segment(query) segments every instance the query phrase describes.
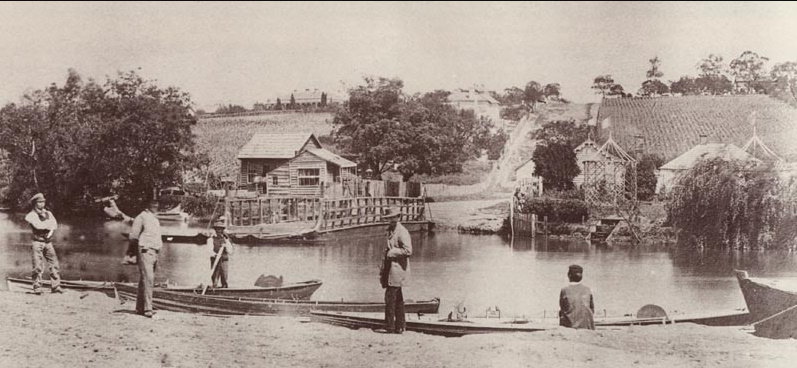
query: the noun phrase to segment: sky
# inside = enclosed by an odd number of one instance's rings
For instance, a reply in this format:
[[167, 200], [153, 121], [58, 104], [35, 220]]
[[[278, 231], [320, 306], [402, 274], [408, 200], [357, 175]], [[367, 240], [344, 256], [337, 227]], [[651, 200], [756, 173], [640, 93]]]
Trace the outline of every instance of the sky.
[[163, 3], [39, 3], [0, 2], [0, 105], [18, 101], [26, 92], [65, 82], [68, 69], [75, 68], [82, 77], [103, 81], [121, 71], [135, 70], [146, 79], [156, 80], [159, 87], [174, 86], [189, 93], [197, 108], [212, 110], [218, 104], [239, 104], [251, 109], [253, 103], [269, 100], [296, 90], [317, 89], [336, 94], [363, 83], [363, 76], [397, 77], [404, 81], [406, 93], [479, 86], [496, 92], [512, 86], [522, 87], [529, 81], [561, 84], [564, 97], [576, 102], [592, 102], [599, 98], [590, 87], [596, 75], [609, 74], [628, 91], [635, 92], [645, 78], [649, 58], [659, 56], [665, 81], [696, 74], [695, 64], [711, 53], [723, 55], [727, 63], [748, 49], [770, 58], [770, 66], [777, 62], [797, 61], [797, 4], [752, 2], [662, 2], [474, 3], [470, 2], [418, 3]]

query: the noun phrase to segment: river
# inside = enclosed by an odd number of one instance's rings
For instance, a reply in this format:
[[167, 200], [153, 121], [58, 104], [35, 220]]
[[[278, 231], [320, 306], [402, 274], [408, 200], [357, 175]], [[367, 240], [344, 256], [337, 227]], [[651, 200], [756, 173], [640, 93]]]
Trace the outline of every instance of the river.
[[[470, 235], [449, 231], [438, 231], [432, 234], [413, 234], [413, 254], [411, 260], [412, 285], [405, 287], [405, 299], [420, 300], [441, 297], [441, 312], [447, 312], [460, 302], [475, 316], [491, 306], [498, 306], [506, 315], [549, 316], [558, 309], [558, 291], [566, 282], [567, 266], [575, 263], [584, 266], [584, 283], [592, 288], [598, 313], [614, 315], [634, 312], [646, 304], [656, 304], [668, 311], [697, 312], [743, 308], [745, 304], [732, 270], [744, 269], [759, 277], [797, 277], [797, 254], [783, 251], [676, 251], [665, 248], [635, 248], [627, 246], [599, 246], [585, 242], [537, 239], [517, 239], [513, 242], [499, 236]], [[313, 295], [312, 300], [381, 300], [384, 292], [379, 285], [377, 270], [385, 240], [379, 236], [308, 246], [285, 245], [253, 246], [238, 245], [230, 263], [230, 286], [251, 286], [260, 274], [282, 275], [286, 282], [320, 279], [324, 285]], [[120, 265], [127, 243], [121, 233], [127, 226], [119, 222], [70, 223], [64, 220], [56, 235], [56, 248], [61, 264], [62, 278], [107, 281], [138, 280], [137, 267]], [[207, 280], [210, 266], [206, 245], [166, 243], [160, 255], [155, 281], [187, 285], [197, 285]], [[30, 232], [19, 215], [0, 214], [0, 276], [29, 276], [31, 267]]]

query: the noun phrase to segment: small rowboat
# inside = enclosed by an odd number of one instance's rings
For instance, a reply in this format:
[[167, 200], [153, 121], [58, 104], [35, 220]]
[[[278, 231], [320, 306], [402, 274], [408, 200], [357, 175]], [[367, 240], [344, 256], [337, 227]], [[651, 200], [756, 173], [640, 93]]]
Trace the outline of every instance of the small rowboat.
[[[524, 320], [493, 318], [475, 318], [458, 321], [450, 321], [446, 319], [439, 319], [437, 315], [433, 316], [420, 316], [407, 313], [406, 330], [427, 334], [451, 337], [458, 337], [473, 334], [502, 333], [525, 333], [545, 331], [556, 327], [549, 324], [534, 323]], [[353, 329], [365, 328], [375, 330], [383, 329], [385, 325], [384, 314], [312, 311], [311, 316], [311, 321], [346, 327]]]
[[[207, 288], [205, 295], [245, 297], [256, 298], [301, 300], [308, 300], [311, 296], [323, 283], [319, 280], [312, 280], [301, 282], [285, 284], [280, 286], [266, 287], [236, 288]], [[61, 280], [61, 288], [88, 291], [101, 291], [110, 296], [114, 296], [114, 283], [108, 282]], [[22, 289], [32, 290], [32, 279], [7, 278], [9, 290]], [[202, 294], [202, 287], [180, 287], [168, 286], [164, 287], [156, 287], [156, 290], [165, 289], [176, 293], [193, 294]], [[50, 280], [42, 280], [42, 288], [50, 288]], [[130, 287], [137, 288], [137, 283], [126, 283]]]
[[[384, 312], [385, 307], [384, 303], [335, 301], [320, 301], [250, 298], [246, 297], [212, 296], [189, 293], [175, 292], [169, 289], [154, 289], [152, 302], [155, 309], [182, 312], [198, 313], [218, 315], [276, 315], [299, 316], [308, 315], [312, 310], [327, 311], [368, 312]], [[405, 303], [405, 310], [409, 313], [437, 313], [440, 302], [437, 298], [428, 301], [410, 302]], [[122, 300], [135, 301], [138, 289], [133, 285], [117, 283], [116, 290]]]
[[755, 328], [755, 335], [765, 337], [778, 339], [797, 338], [797, 280], [779, 280], [755, 278], [749, 277], [748, 272], [736, 270], [737, 279], [751, 316], [751, 323]]

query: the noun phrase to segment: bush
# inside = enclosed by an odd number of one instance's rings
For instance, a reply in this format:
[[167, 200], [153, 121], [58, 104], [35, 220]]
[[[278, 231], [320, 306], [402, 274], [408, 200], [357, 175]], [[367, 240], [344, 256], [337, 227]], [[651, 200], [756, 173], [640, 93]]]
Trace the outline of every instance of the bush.
[[215, 211], [217, 216], [224, 209], [219, 209], [222, 205], [217, 197], [210, 195], [205, 196], [184, 196], [181, 203], [183, 211], [195, 217], [204, 218], [209, 218]]
[[556, 222], [579, 223], [585, 220], [589, 217], [589, 213], [587, 205], [585, 201], [576, 199], [558, 199], [543, 197], [527, 199], [523, 209], [523, 213], [534, 213], [538, 215], [538, 219], [542, 220], [547, 216], [549, 222]]

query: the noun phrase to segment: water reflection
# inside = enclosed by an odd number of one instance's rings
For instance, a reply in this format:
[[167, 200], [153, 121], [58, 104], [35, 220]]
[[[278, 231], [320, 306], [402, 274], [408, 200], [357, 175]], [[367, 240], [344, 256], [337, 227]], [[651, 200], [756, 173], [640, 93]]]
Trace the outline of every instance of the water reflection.
[[[744, 302], [732, 273], [733, 268], [750, 269], [753, 275], [766, 277], [797, 276], [797, 258], [794, 253], [723, 251], [672, 251], [660, 248], [595, 245], [585, 241], [572, 241], [467, 235], [454, 232], [439, 232], [429, 235], [413, 234], [414, 253], [411, 261], [412, 283], [405, 289], [405, 298], [419, 300], [439, 296], [442, 300], [442, 310], [446, 310], [463, 300], [476, 315], [491, 305], [498, 305], [505, 313], [535, 315], [547, 309], [549, 314], [557, 310], [559, 289], [567, 282], [566, 274], [568, 265], [579, 262], [585, 269], [585, 283], [593, 289], [598, 310], [616, 313], [634, 312], [644, 304], [658, 304], [668, 310], [700, 311], [743, 307]], [[385, 246], [384, 236], [336, 241], [316, 246], [279, 245], [273, 246], [239, 246], [230, 263], [230, 285], [251, 286], [260, 274], [282, 275], [287, 282], [320, 279], [325, 283], [311, 298], [317, 300], [381, 300], [384, 296], [378, 280], [378, 268]], [[69, 279], [137, 281], [137, 268], [120, 264], [127, 242], [121, 234], [127, 225], [117, 222], [63, 222], [56, 236], [56, 250], [61, 261], [63, 277]], [[198, 286], [209, 278], [209, 253], [204, 245], [167, 243], [160, 254], [156, 281]], [[30, 232], [20, 218], [0, 213], [0, 276], [28, 276], [30, 272]]]

